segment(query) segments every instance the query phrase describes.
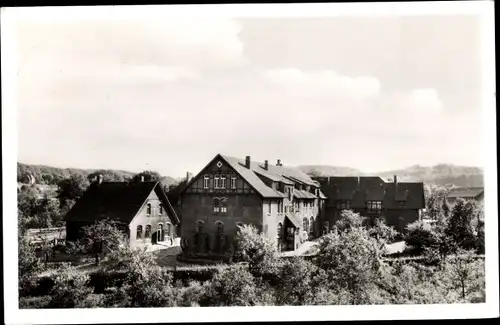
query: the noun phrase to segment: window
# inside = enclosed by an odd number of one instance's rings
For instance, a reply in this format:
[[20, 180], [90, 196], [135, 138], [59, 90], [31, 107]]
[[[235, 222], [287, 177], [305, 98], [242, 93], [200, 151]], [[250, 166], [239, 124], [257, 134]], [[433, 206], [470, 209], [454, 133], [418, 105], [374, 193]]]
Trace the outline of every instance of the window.
[[141, 225], [137, 226], [136, 240], [137, 239], [141, 239], [142, 237], [143, 232], [143, 228], [142, 225]]
[[160, 203], [159, 208], [159, 215], [161, 216], [163, 213], [163, 204]]
[[236, 189], [236, 177], [232, 177], [231, 180], [231, 187], [232, 189]]
[[224, 198], [220, 198], [220, 209], [222, 213], [227, 213], [227, 198], [223, 197]]
[[216, 197], [214, 198], [213, 199], [213, 212], [215, 213], [219, 213], [219, 212], [223, 213], [227, 213], [227, 198], [224, 197], [220, 198]]
[[367, 208], [368, 212], [374, 213], [378, 213], [381, 212], [382, 206], [382, 202], [380, 201], [368, 201], [367, 204]]
[[147, 208], [146, 212], [147, 216], [150, 216], [152, 211], [152, 207], [150, 203], [147, 204]]
[[214, 175], [214, 187], [215, 189], [219, 189], [220, 187], [220, 178], [217, 174], [215, 177]]
[[303, 221], [303, 230], [307, 232], [309, 232], [309, 222], [307, 218], [304, 218]]
[[314, 219], [312, 216], [310, 219], [310, 227], [309, 232], [311, 235], [314, 231]]
[[279, 200], [281, 201], [278, 201], [278, 213], [281, 213], [279, 214], [283, 213], [283, 200]]
[[213, 212], [216, 213], [220, 212], [220, 207], [221, 209], [220, 203], [220, 199], [218, 198], [214, 198], [213, 201]]
[[145, 229], [145, 233], [144, 238], [149, 238], [151, 235], [151, 225], [147, 225]]
[[345, 200], [341, 200], [336, 202], [336, 207], [337, 209], [341, 209], [345, 210], [346, 209], [350, 209], [350, 201]]
[[203, 228], [204, 222], [200, 220], [199, 219], [196, 223], [196, 231], [197, 233], [201, 233], [203, 230]]
[[280, 239], [282, 238], [282, 223], [278, 223], [277, 228], [277, 238]]
[[208, 189], [209, 187], [209, 177], [210, 176], [206, 175], [204, 177], [204, 189]]
[[220, 188], [225, 189], [226, 187], [226, 178], [225, 176], [221, 176], [220, 179]]
[[268, 214], [271, 214], [272, 208], [272, 201], [269, 201], [268, 206]]
[[172, 229], [172, 225], [169, 223], [167, 223], [166, 226], [166, 235], [170, 237], [173, 237], [173, 234], [171, 233]]

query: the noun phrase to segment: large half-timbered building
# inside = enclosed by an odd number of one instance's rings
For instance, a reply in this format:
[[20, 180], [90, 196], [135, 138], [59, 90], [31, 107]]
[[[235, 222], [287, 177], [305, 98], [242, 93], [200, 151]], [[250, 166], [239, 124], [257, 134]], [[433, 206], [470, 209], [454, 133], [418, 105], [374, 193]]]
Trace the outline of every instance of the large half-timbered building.
[[181, 237], [185, 246], [189, 248], [189, 252], [195, 255], [223, 254], [231, 245], [240, 225], [252, 224], [261, 232], [274, 241], [281, 250], [296, 250], [302, 241], [321, 234], [321, 219], [325, 198], [322, 194], [318, 183], [312, 180], [309, 176], [294, 168], [287, 168], [278, 160], [276, 165], [251, 161], [249, 155], [244, 160], [218, 154], [193, 178], [189, 181], [180, 194], [180, 199], [176, 205], [182, 222]]

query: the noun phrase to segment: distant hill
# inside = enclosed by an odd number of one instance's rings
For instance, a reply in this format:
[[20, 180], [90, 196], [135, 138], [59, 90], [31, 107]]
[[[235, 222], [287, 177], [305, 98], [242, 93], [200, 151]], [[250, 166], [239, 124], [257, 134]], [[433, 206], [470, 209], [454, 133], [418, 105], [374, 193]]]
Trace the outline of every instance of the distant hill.
[[476, 167], [460, 166], [449, 164], [441, 164], [433, 166], [424, 166], [416, 165], [402, 169], [385, 171], [374, 173], [365, 173], [358, 170], [347, 167], [340, 167], [320, 165], [304, 165], [298, 166], [299, 169], [312, 176], [379, 176], [385, 180], [390, 179], [391, 181], [396, 174], [399, 180], [412, 182], [422, 182], [431, 184], [442, 185], [442, 186], [450, 184], [461, 187], [480, 187], [484, 186], [483, 177], [483, 169]]
[[[49, 185], [55, 186], [60, 180], [69, 178], [74, 175], [80, 175], [86, 178], [93, 174], [99, 173], [103, 175], [105, 181], [126, 181], [131, 179], [136, 173], [122, 170], [102, 169], [88, 169], [66, 168], [60, 168], [42, 165], [31, 165], [18, 162], [17, 165], [17, 179], [19, 183], [30, 183], [30, 175], [33, 176], [36, 184]], [[168, 176], [162, 176], [160, 180], [163, 185], [168, 186], [178, 183], [183, 179], [179, 178], [175, 178]]]

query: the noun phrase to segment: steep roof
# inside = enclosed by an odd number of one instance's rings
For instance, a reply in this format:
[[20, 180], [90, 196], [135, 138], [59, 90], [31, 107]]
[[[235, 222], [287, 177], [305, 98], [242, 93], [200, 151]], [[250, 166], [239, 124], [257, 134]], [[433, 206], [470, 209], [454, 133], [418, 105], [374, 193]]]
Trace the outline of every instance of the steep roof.
[[447, 197], [452, 198], [474, 198], [478, 196], [484, 192], [484, 188], [482, 187], [474, 187], [470, 188], [460, 188], [451, 190]]
[[93, 183], [65, 216], [65, 221], [95, 221], [107, 218], [121, 223], [129, 224], [143, 205], [152, 191], [155, 191], [159, 198], [170, 213], [173, 222], [179, 223], [179, 219], [158, 181], [156, 182], [104, 182], [100, 184]]
[[387, 183], [379, 177], [319, 177], [322, 191], [324, 191], [330, 207], [335, 200], [346, 200], [351, 201], [350, 206], [353, 208], [362, 208], [366, 206], [366, 201], [382, 201], [384, 207], [391, 209], [421, 209], [425, 207], [423, 183], [409, 183], [405, 182]]

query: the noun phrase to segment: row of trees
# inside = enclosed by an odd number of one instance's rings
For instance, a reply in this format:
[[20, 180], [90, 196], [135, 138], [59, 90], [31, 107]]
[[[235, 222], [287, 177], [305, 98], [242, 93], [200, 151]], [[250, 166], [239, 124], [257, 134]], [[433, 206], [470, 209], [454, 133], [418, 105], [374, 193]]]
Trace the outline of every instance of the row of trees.
[[[21, 186], [18, 191], [18, 207], [19, 217], [28, 228], [37, 228], [58, 227], [63, 225], [63, 217], [83, 194], [94, 179], [99, 175], [103, 175], [103, 181], [122, 181], [126, 180], [123, 176], [112, 171], [103, 170], [85, 175], [82, 173], [75, 173], [68, 177], [58, 180], [55, 195], [47, 192], [41, 187], [36, 184], [32, 185], [26, 184]], [[142, 178], [146, 181], [155, 181], [163, 179], [159, 173], [152, 171], [145, 171], [138, 174], [131, 176], [128, 180], [133, 182], [138, 181]], [[164, 190], [168, 191], [174, 188], [176, 184], [171, 180], [164, 184]]]
[[[217, 269], [212, 278], [204, 282], [192, 281], [185, 285], [174, 281], [172, 271], [158, 266], [152, 253], [144, 249], [132, 249], [125, 245], [107, 245], [110, 249], [101, 266], [102, 272], [110, 273], [119, 271], [126, 275], [122, 284], [111, 288], [104, 294], [93, 294], [88, 286], [89, 277], [70, 266], [65, 266], [56, 273], [51, 294], [44, 307], [155, 307], [182, 306], [244, 306], [267, 305], [338, 305], [479, 302], [484, 301], [484, 262], [471, 252], [457, 251], [445, 256], [440, 267], [422, 264], [397, 262], [389, 263], [384, 259], [384, 245], [395, 234], [381, 222], [371, 231], [362, 226], [362, 217], [347, 210], [334, 232], [322, 237], [319, 243], [319, 254], [312, 261], [297, 257], [289, 259], [280, 257], [275, 244], [252, 226], [242, 226], [235, 239], [234, 263]], [[105, 235], [97, 240], [105, 242], [109, 240]], [[98, 239], [94, 228], [94, 238], [88, 232], [88, 238]], [[110, 229], [118, 230], [113, 224]], [[92, 247], [92, 239], [88, 243]]]

